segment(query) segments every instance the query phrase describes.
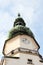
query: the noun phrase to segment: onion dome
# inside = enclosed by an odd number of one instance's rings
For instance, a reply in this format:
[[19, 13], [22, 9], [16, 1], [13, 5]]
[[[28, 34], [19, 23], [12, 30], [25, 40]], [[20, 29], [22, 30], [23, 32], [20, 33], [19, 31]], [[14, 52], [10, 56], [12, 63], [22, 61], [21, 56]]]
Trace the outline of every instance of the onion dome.
[[32, 37], [33, 39], [34, 37], [34, 36], [32, 32], [29, 28], [27, 28], [25, 23], [23, 19], [23, 18], [20, 17], [20, 14], [18, 14], [18, 18], [16, 19], [15, 20], [13, 27], [10, 32], [9, 35], [8, 39], [9, 37], [9, 39], [14, 37], [18, 35], [28, 35]]

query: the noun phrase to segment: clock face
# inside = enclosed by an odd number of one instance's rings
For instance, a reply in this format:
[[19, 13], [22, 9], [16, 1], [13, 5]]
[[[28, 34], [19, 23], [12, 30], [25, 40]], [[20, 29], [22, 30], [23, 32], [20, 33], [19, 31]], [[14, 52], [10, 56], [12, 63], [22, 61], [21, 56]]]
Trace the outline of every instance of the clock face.
[[21, 42], [26, 43], [30, 43], [30, 42], [27, 38], [23, 38], [22, 37]]

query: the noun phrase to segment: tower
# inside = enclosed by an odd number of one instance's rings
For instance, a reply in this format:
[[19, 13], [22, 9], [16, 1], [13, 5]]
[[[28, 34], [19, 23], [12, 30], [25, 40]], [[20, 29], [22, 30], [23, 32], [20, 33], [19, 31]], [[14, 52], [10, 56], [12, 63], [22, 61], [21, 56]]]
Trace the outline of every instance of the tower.
[[4, 58], [3, 65], [43, 65], [43, 59], [41, 55], [40, 55], [38, 50], [39, 50], [40, 47], [34, 36], [34, 35], [30, 29], [31, 28], [26, 27], [26, 24], [24, 20], [22, 20], [24, 19], [20, 17], [20, 14], [18, 14], [18, 18], [16, 19], [15, 20], [13, 27], [10, 32], [9, 35], [8, 39], [4, 41], [6, 42], [5, 43], [3, 49]]

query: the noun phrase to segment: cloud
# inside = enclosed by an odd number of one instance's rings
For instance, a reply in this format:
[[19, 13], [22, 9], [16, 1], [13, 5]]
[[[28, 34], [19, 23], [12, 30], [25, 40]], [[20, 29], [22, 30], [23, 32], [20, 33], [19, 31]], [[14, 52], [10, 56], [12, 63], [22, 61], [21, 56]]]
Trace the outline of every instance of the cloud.
[[3, 56], [2, 52], [5, 40], [7, 39], [7, 32], [6, 34], [4, 33], [0, 33], [0, 61], [2, 56]]
[[[6, 31], [10, 29], [8, 28], [12, 26], [10, 25], [14, 22], [12, 22], [12, 17], [6, 12], [0, 12], [0, 32], [2, 30], [8, 32]], [[2, 28], [1, 29], [1, 27], [2, 27]]]
[[10, 1], [11, 0], [0, 0], [0, 8], [5, 8], [9, 5]]

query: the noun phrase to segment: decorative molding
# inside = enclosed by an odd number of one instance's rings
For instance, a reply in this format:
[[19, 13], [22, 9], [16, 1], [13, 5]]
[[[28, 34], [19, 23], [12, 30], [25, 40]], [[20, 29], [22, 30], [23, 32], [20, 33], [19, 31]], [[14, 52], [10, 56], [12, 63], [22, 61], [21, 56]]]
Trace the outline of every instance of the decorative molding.
[[20, 53], [24, 53], [29, 54], [30, 53], [31, 54], [38, 55], [38, 51], [28, 49], [24, 48], [19, 48], [21, 47], [17, 48], [14, 50], [13, 50], [6, 55], [8, 56], [14, 54], [14, 55], [20, 52]]

